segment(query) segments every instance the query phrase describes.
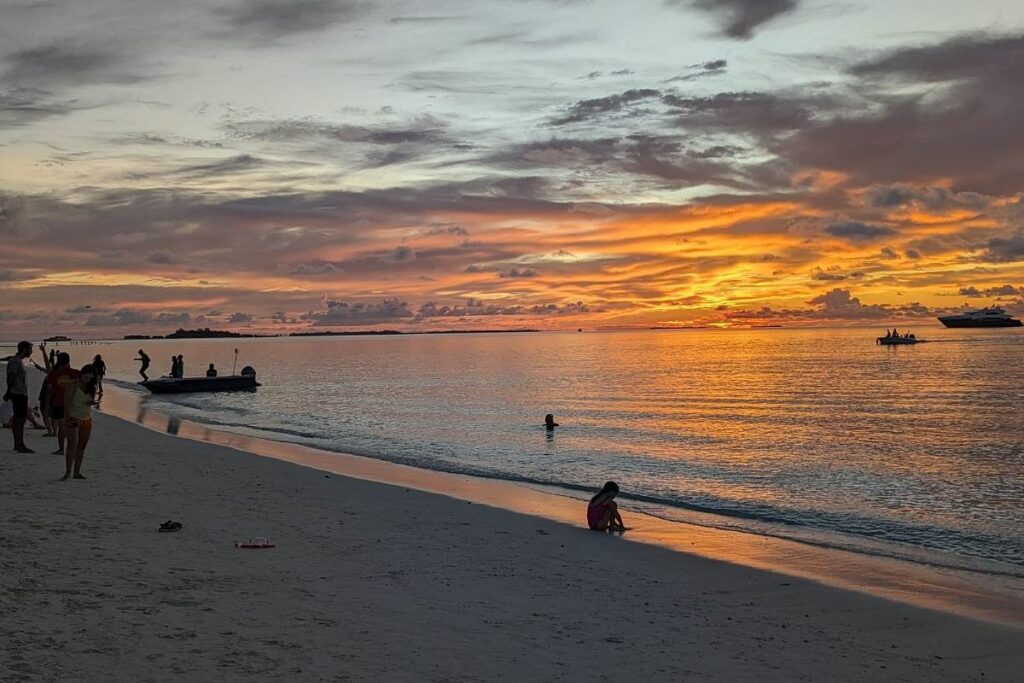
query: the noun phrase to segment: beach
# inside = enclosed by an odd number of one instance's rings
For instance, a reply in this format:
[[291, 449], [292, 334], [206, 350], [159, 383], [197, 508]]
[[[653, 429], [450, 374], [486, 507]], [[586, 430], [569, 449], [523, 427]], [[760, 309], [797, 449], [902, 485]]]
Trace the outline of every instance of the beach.
[[[0, 496], [5, 514], [0, 582], [3, 609], [0, 678], [7, 680], [116, 681], [203, 680], [980, 680], [1013, 681], [1024, 667], [1024, 630], [932, 611], [780, 574], [640, 544], [527, 515], [398, 486], [353, 479], [216, 445], [163, 434], [100, 413], [83, 470], [89, 480], [59, 483], [63, 458], [50, 454], [54, 441], [29, 433], [36, 455], [0, 454]], [[277, 547], [263, 550], [236, 549], [234, 542], [268, 536]], [[184, 524], [179, 533], [157, 533], [168, 518]]]

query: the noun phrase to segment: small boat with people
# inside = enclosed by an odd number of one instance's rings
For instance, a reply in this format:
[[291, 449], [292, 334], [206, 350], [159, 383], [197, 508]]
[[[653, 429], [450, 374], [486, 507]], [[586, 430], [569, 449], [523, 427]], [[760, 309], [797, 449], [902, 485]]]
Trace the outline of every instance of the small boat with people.
[[256, 370], [249, 365], [242, 369], [241, 374], [226, 376], [208, 375], [204, 377], [166, 377], [140, 382], [140, 384], [154, 394], [247, 391], [255, 391], [260, 385], [256, 380]]
[[1009, 316], [1003, 308], [991, 307], [977, 310], [967, 311], [961, 314], [937, 317], [939, 321], [947, 328], [986, 328], [1019, 327], [1023, 325], [1022, 321]]
[[891, 330], [887, 330], [885, 335], [880, 337], [876, 338], [876, 344], [883, 345], [910, 345], [924, 342], [926, 340], [918, 339], [914, 333], [905, 333], [901, 334], [895, 329]]

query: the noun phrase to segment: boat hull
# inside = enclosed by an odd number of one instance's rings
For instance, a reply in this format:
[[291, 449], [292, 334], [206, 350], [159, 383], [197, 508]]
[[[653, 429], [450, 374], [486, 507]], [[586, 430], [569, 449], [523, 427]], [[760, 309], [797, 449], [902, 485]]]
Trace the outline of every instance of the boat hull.
[[911, 345], [923, 342], [925, 340], [902, 338], [892, 338], [880, 337], [876, 339], [876, 343], [880, 345]]
[[989, 328], [1020, 327], [1023, 325], [1022, 321], [1015, 319], [977, 320], [949, 319], [939, 318], [939, 320], [946, 328]]
[[171, 378], [163, 378], [141, 382], [142, 386], [155, 394], [210, 392], [253, 391], [260, 386], [254, 375], [241, 375], [239, 376], [215, 377]]

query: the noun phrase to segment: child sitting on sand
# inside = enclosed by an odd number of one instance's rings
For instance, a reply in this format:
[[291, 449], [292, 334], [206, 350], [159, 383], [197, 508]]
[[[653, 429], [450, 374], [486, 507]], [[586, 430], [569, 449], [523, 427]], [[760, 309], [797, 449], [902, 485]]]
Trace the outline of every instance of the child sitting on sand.
[[587, 516], [588, 525], [592, 530], [609, 531], [624, 531], [626, 528], [614, 500], [619, 491], [618, 485], [612, 481], [608, 481], [597, 495], [593, 497], [588, 505]]

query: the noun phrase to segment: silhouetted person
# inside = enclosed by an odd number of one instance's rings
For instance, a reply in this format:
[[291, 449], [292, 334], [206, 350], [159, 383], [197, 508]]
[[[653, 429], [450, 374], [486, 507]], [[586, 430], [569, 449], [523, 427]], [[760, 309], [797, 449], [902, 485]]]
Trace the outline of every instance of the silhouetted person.
[[93, 425], [92, 408], [96, 403], [96, 374], [92, 365], [85, 365], [81, 369], [75, 382], [68, 386], [65, 391], [65, 421], [67, 433], [66, 468], [62, 481], [72, 477], [76, 479], [85, 479], [81, 472], [84, 454], [90, 438]]
[[50, 349], [48, 357], [49, 365], [49, 369], [52, 369], [56, 364], [56, 356], [57, 352], [56, 349]]
[[177, 368], [177, 378], [184, 378], [184, 364], [183, 355], [178, 355]]
[[96, 373], [97, 382], [96, 387], [99, 395], [102, 396], [103, 392], [102, 381], [106, 372], [106, 365], [100, 354], [96, 354], [94, 358], [92, 365]]
[[206, 372], [206, 377], [217, 377], [218, 373], [213, 363], [210, 363], [207, 371]]
[[587, 512], [587, 519], [589, 527], [594, 530], [607, 531], [622, 531], [626, 529], [614, 499], [619, 491], [618, 485], [612, 481], [607, 481], [602, 490], [589, 501]]
[[143, 350], [139, 349], [138, 351], [139, 357], [134, 360], [142, 361], [140, 366], [139, 373], [142, 377], [144, 381], [148, 381], [148, 377], [146, 371], [150, 365], [150, 358]]
[[172, 355], [170, 368], [169, 375], [172, 378], [177, 378], [178, 374], [178, 359], [177, 355]]
[[20, 453], [35, 453], [24, 442], [24, 429], [28, 414], [28, 394], [27, 377], [24, 364], [24, 359], [30, 356], [34, 347], [29, 341], [20, 341], [17, 346], [17, 353], [8, 360], [6, 371], [6, 390], [3, 396], [4, 401], [11, 401], [13, 409], [11, 427], [14, 439], [14, 450]]
[[68, 388], [78, 380], [79, 371], [70, 366], [70, 355], [65, 352], [59, 352], [56, 357], [56, 366], [47, 376], [44, 382], [47, 400], [51, 417], [57, 428], [58, 448], [53, 454], [61, 455], [65, 454], [66, 424], [66, 414], [65, 397]]
[[553, 414], [547, 414], [545, 417], [545, 428], [549, 431], [553, 431], [555, 427], [560, 425], [554, 421]]

